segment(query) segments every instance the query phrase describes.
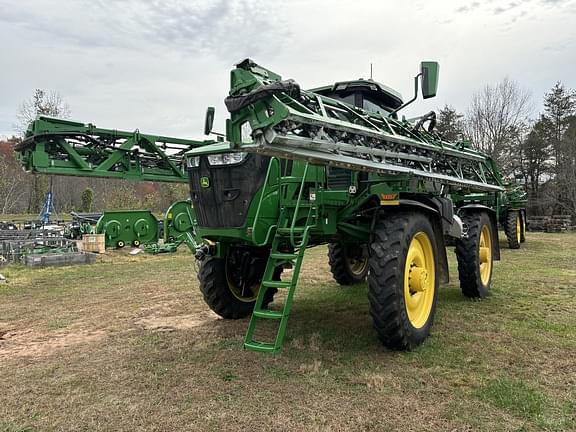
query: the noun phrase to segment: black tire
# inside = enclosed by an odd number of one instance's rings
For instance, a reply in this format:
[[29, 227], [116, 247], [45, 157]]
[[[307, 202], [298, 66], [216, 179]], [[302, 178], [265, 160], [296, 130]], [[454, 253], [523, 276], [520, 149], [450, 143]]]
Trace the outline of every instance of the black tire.
[[[492, 224], [490, 218], [486, 212], [477, 211], [475, 212], [468, 212], [463, 215], [462, 220], [467, 230], [464, 238], [457, 240], [455, 249], [458, 263], [458, 270], [461, 290], [464, 296], [471, 298], [482, 298], [487, 296], [491, 288], [494, 250], [493, 241], [494, 236]], [[489, 265], [488, 277], [485, 276], [484, 269], [481, 265], [481, 251], [480, 249], [482, 241], [481, 236], [484, 230], [488, 230], [490, 242], [489, 248], [490, 252], [489, 260], [486, 261]]]
[[125, 245], [124, 241], [120, 240], [118, 242], [117, 240], [116, 247], [119, 249], [123, 248]]
[[504, 225], [506, 237], [507, 237], [508, 243], [510, 249], [519, 249], [521, 241], [522, 235], [522, 220], [520, 212], [513, 210], [507, 212], [505, 225]]
[[348, 245], [341, 243], [330, 243], [328, 246], [328, 254], [330, 270], [336, 282], [344, 286], [356, 284], [365, 281], [369, 268], [367, 247], [364, 245]]
[[138, 240], [134, 240], [132, 243], [133, 247], [139, 247], [140, 245], [140, 241]]
[[[370, 311], [374, 326], [382, 343], [388, 348], [400, 350], [411, 350], [423, 342], [428, 336], [433, 323], [436, 307], [439, 281], [437, 245], [431, 221], [424, 214], [413, 212], [404, 212], [394, 214], [382, 219], [375, 227], [374, 239], [370, 246], [371, 250], [370, 259], [370, 271], [368, 275]], [[409, 317], [405, 296], [405, 275], [408, 252], [414, 238], [424, 233], [429, 239], [434, 270], [433, 282], [429, 288], [433, 288], [430, 307], [425, 320], [421, 326], [414, 326]]]
[[[242, 300], [235, 295], [231, 290], [227, 276], [226, 258], [207, 257], [201, 261], [198, 277], [200, 284], [200, 289], [207, 304], [212, 310], [220, 316], [226, 319], [239, 319], [244, 318], [250, 315], [254, 309], [255, 299], [251, 300]], [[272, 301], [277, 289], [268, 287], [262, 307], [264, 308]], [[282, 269], [280, 268], [276, 271], [274, 279], [279, 280]]]

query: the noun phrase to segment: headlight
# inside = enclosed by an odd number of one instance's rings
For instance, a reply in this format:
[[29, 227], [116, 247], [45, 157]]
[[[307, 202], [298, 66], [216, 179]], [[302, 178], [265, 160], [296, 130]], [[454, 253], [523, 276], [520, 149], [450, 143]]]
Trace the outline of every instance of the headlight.
[[187, 167], [190, 168], [194, 168], [199, 166], [200, 158], [201, 157], [197, 156], [195, 157], [188, 157], [187, 160]]
[[216, 166], [221, 165], [228, 165], [237, 164], [243, 161], [247, 157], [247, 153], [243, 152], [235, 152], [233, 153], [225, 153], [210, 155], [207, 156], [210, 165]]

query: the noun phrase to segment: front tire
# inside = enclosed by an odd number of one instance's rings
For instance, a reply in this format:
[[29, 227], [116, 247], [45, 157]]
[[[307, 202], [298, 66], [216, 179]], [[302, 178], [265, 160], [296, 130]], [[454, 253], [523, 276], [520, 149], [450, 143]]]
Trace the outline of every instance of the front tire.
[[456, 241], [456, 256], [457, 256], [460, 285], [463, 295], [470, 298], [482, 298], [487, 296], [491, 287], [492, 281], [493, 259], [493, 226], [489, 216], [486, 212], [467, 212], [462, 218], [463, 222], [467, 228], [466, 236]]
[[429, 335], [435, 314], [439, 281], [437, 268], [438, 268], [437, 246], [431, 221], [422, 213], [404, 212], [390, 215], [377, 224], [374, 234], [374, 240], [371, 245], [370, 271], [368, 276], [370, 311], [379, 339], [388, 348], [402, 350], [411, 350], [423, 342]]
[[[259, 263], [255, 260], [263, 260], [255, 258], [244, 267], [250, 270], [257, 268], [256, 273], [246, 277], [246, 282], [240, 283], [238, 275], [239, 263], [235, 262], [236, 255], [234, 250], [227, 254], [226, 258], [208, 257], [201, 261], [198, 277], [200, 284], [200, 289], [207, 304], [218, 315], [226, 319], [240, 319], [249, 316], [253, 311], [266, 261]], [[272, 301], [277, 289], [269, 288], [266, 292], [262, 307], [266, 307]], [[273, 278], [279, 280], [282, 269], [278, 267]]]
[[328, 246], [328, 253], [330, 269], [334, 279], [337, 283], [344, 286], [351, 285], [363, 282], [366, 278], [369, 268], [369, 259], [366, 246], [353, 244], [348, 245], [343, 243], [330, 243]]

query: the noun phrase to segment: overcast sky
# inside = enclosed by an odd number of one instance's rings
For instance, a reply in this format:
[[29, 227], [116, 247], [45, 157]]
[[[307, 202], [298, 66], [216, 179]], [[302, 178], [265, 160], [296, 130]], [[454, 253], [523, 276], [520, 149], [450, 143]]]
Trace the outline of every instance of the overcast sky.
[[51, 0], [0, 0], [0, 135], [12, 134], [19, 105], [38, 88], [58, 91], [70, 106], [73, 119], [94, 123], [98, 126], [184, 137], [200, 137], [205, 107], [213, 104], [217, 110], [216, 130], [222, 130], [226, 114], [223, 102], [229, 87], [228, 74], [233, 64], [247, 57], [287, 78], [293, 78], [305, 88], [369, 75], [369, 64], [373, 63], [375, 79], [397, 89], [409, 100], [412, 93], [412, 80], [422, 59], [440, 61], [440, 84], [437, 98], [415, 104], [407, 114], [416, 115], [449, 103], [464, 112], [472, 94], [487, 83], [496, 83], [508, 75], [533, 93], [536, 114], [541, 108], [541, 97], [559, 80], [571, 88], [576, 88], [576, 0], [433, 1], [247, 0]]

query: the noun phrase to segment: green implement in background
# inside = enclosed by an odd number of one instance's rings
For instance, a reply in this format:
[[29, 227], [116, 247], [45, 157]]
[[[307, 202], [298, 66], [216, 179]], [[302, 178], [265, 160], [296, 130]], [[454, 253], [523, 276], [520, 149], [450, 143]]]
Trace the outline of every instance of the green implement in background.
[[105, 234], [105, 242], [106, 248], [121, 248], [125, 246], [139, 247], [140, 245], [152, 243], [157, 243], [159, 235], [158, 225], [158, 221], [150, 210], [120, 210], [118, 211], [104, 211], [96, 225], [96, 234]]
[[185, 167], [182, 163], [182, 157], [185, 152], [206, 142], [143, 134], [138, 131], [130, 132], [98, 128], [93, 125], [41, 116], [29, 125], [24, 141], [15, 148], [26, 171], [49, 174], [114, 178], [141, 181], [186, 182], [187, 178]]

